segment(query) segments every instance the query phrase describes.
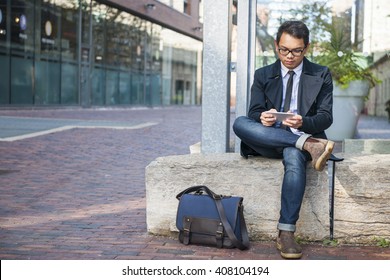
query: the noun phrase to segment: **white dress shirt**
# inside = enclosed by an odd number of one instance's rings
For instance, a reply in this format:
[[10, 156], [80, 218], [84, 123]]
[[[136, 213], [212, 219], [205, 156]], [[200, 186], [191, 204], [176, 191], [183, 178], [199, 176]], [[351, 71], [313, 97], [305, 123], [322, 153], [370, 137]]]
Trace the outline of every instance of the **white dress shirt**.
[[[297, 114], [298, 110], [298, 91], [299, 83], [302, 72], [303, 66], [303, 62], [301, 62], [295, 69], [291, 69], [295, 72], [293, 79], [292, 95], [291, 97], [290, 110], [292, 113]], [[282, 107], [283, 108], [285, 101], [286, 92], [287, 84], [289, 77], [288, 71], [290, 71], [290, 69], [286, 68], [281, 62], [281, 69], [283, 80], [283, 98], [281, 106], [281, 108], [279, 108], [279, 111], [283, 111]], [[303, 132], [297, 129], [291, 128], [290, 128], [293, 133], [299, 135], [303, 134]]]

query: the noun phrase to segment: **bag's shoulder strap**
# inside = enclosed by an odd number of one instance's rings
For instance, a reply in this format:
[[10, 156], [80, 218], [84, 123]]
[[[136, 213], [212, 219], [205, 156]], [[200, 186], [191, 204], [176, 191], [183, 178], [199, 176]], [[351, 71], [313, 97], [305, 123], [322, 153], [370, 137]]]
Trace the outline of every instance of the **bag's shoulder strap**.
[[178, 194], [177, 194], [176, 198], [180, 200], [181, 196], [185, 194], [196, 192], [204, 191], [207, 195], [214, 199], [219, 196], [217, 195], [206, 186], [202, 185], [197, 185], [199, 186], [193, 186], [188, 188], [184, 190]]
[[240, 222], [240, 226], [242, 237], [242, 241], [237, 238], [226, 216], [222, 203], [221, 199], [214, 199], [215, 203], [216, 203], [217, 209], [221, 219], [222, 224], [225, 229], [228, 236], [234, 245], [241, 250], [245, 250], [245, 249], [249, 248], [249, 238], [243, 213], [243, 207], [241, 204], [239, 207]]

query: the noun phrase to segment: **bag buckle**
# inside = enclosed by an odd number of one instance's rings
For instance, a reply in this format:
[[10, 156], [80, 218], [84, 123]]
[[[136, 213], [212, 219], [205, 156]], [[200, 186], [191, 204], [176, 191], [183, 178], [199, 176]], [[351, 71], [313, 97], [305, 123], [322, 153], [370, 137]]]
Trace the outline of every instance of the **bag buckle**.
[[187, 217], [184, 218], [183, 227], [183, 244], [188, 245], [190, 241], [190, 236], [191, 230], [190, 232], [191, 224], [191, 219]]
[[221, 223], [220, 222], [217, 228], [216, 233], [217, 238], [223, 238], [224, 228], [223, 229], [223, 224]]
[[223, 224], [220, 222], [218, 225], [215, 235], [216, 239], [216, 243], [218, 248], [222, 248], [223, 246], [223, 232], [224, 234]]

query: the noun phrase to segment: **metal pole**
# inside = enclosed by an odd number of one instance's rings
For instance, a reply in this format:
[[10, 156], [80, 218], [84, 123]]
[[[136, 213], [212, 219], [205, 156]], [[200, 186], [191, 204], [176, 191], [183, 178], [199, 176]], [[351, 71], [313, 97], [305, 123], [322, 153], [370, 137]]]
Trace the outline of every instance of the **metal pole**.
[[334, 236], [334, 194], [335, 174], [335, 167], [336, 169], [335, 161], [329, 159], [328, 164], [328, 170], [329, 190], [329, 212], [330, 226], [329, 231], [330, 229], [330, 240], [333, 240]]

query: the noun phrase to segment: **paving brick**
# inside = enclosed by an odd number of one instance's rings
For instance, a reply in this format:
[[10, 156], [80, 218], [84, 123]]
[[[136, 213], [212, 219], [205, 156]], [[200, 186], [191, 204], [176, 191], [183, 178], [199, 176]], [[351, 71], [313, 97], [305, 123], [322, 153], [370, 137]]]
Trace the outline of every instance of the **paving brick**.
[[[153, 122], [157, 125], [134, 130], [101, 128], [89, 129], [77, 128], [12, 142], [0, 142], [0, 259], [137, 259], [141, 260], [162, 259], [185, 259], [198, 260], [221, 259], [281, 259], [274, 242], [252, 242], [250, 250], [242, 251], [234, 249], [220, 249], [201, 246], [186, 246], [179, 243], [176, 237], [166, 237], [149, 235], [146, 230], [145, 167], [157, 157], [189, 153], [189, 146], [201, 140], [201, 107], [168, 107], [151, 109], [116, 109], [108, 110], [84, 109], [0, 110], [0, 116], [27, 117], [31, 123], [37, 118], [85, 121], [110, 122], [126, 126], [136, 123]], [[342, 246], [332, 247], [319, 244], [303, 244], [304, 252], [303, 259], [390, 259], [390, 249], [373, 246]]]

